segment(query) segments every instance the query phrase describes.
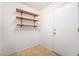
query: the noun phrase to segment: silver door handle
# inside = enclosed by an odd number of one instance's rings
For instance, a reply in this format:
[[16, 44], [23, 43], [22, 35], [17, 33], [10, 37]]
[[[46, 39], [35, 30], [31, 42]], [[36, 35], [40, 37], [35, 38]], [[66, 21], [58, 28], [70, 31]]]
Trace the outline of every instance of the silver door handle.
[[56, 32], [53, 32], [53, 34], [56, 34]]

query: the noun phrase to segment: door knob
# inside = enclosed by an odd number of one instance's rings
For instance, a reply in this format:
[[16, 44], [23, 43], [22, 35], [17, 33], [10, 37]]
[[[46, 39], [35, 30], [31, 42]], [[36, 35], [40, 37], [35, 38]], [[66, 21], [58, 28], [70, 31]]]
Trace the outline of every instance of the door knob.
[[53, 34], [56, 34], [56, 32], [53, 32]]

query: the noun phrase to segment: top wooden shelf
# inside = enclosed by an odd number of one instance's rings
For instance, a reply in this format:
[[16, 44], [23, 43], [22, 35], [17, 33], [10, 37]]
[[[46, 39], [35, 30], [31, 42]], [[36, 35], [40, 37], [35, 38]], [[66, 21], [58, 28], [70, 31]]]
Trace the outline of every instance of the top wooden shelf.
[[35, 16], [39, 16], [40, 15], [30, 12], [20, 9], [16, 8], [16, 12], [21, 12], [31, 15]]

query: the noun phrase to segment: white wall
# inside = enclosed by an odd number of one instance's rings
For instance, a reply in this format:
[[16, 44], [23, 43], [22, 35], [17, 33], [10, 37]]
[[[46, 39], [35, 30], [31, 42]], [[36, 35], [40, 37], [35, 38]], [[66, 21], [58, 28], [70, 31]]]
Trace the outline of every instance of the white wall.
[[40, 12], [41, 16], [40, 14], [40, 32], [41, 30], [40, 36], [41, 34], [40, 39], [40, 43], [50, 50], [53, 50], [53, 39], [52, 35], [53, 37], [52, 33], [53, 35], [52, 29], [53, 31], [53, 16], [52, 18], [53, 14], [53, 9], [52, 5], [50, 5], [46, 7], [42, 10]]
[[76, 3], [69, 3], [56, 9], [54, 12], [55, 16], [54, 14], [55, 19], [54, 17], [55, 22], [56, 34], [57, 32], [56, 37], [55, 41], [54, 39], [54, 44], [55, 46], [54, 47], [55, 51], [62, 55], [77, 55], [78, 52], [79, 54], [79, 38], [78, 25], [78, 4]]
[[2, 43], [2, 3], [0, 3], [0, 55], [1, 55]]
[[19, 31], [15, 31], [16, 23], [15, 24], [16, 16], [16, 8], [21, 8], [25, 10], [29, 10], [29, 11], [38, 13], [38, 11], [31, 8], [25, 5], [23, 5], [19, 3], [13, 3], [9, 2], [11, 3], [3, 3], [4, 9], [4, 16], [3, 14], [4, 18], [3, 16], [4, 20], [3, 23], [4, 21], [3, 25], [4, 23], [4, 37], [3, 42], [4, 40], [3, 50], [2, 48], [3, 52], [3, 55], [7, 55], [16, 51], [31, 47], [38, 44], [39, 36], [39, 31], [36, 30], [22, 31], [17, 32]]

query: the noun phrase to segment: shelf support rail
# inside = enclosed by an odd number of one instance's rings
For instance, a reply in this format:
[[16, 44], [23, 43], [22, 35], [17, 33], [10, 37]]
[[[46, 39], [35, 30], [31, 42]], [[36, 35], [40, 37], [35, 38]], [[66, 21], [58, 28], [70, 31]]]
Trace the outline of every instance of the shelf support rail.
[[35, 14], [34, 16], [34, 29], [35, 27]]
[[21, 12], [21, 29], [22, 27], [22, 10]]

